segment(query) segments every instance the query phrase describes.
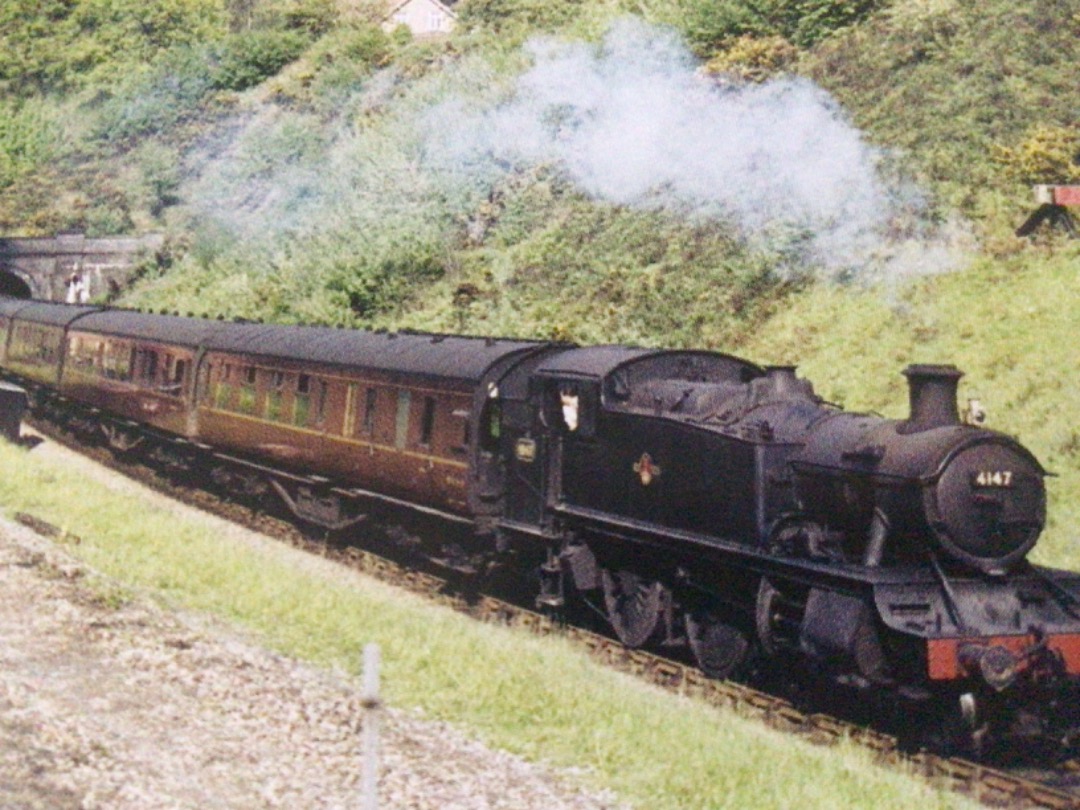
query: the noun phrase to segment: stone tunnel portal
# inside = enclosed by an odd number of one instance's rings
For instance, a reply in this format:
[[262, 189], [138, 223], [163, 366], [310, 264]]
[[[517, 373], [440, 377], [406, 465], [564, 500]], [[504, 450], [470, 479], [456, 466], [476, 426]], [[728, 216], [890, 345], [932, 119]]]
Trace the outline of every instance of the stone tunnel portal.
[[0, 296], [29, 299], [33, 297], [31, 288], [20, 276], [5, 270], [0, 270]]

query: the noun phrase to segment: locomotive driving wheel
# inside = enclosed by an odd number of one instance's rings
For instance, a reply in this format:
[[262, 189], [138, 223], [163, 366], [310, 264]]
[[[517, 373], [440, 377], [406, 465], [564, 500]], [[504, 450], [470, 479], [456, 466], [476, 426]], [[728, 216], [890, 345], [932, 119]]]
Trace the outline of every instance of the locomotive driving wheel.
[[723, 679], [730, 677], [746, 659], [750, 648], [750, 644], [746, 634], [720, 618], [715, 612], [707, 610], [688, 611], [684, 614], [688, 641], [700, 669], [710, 678]]
[[600, 576], [608, 618], [619, 640], [628, 647], [634, 648], [641, 647], [661, 634], [663, 628], [662, 615], [665, 608], [666, 589], [660, 582], [645, 579], [630, 571], [612, 571], [605, 568]]

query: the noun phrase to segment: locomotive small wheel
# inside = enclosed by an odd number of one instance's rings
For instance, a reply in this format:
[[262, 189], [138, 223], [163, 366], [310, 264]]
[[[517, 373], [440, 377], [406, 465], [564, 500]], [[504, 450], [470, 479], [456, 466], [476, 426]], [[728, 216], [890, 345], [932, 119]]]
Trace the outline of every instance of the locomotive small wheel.
[[770, 657], [780, 656], [786, 647], [797, 644], [798, 632], [805, 607], [805, 591], [786, 583], [776, 584], [763, 576], [758, 590], [755, 621], [755, 627], [761, 648]]
[[746, 634], [707, 611], [688, 611], [684, 616], [689, 643], [699, 667], [709, 678], [722, 679], [729, 678], [746, 659], [750, 646]]
[[770, 656], [774, 656], [779, 652], [773, 636], [774, 612], [779, 593], [767, 578], [762, 578], [758, 592], [756, 608], [756, 631], [762, 649]]
[[664, 602], [664, 587], [658, 581], [648, 581], [629, 571], [613, 571], [603, 569], [601, 579], [606, 611], [610, 622], [618, 638], [628, 647], [635, 648], [643, 646], [651, 640], [663, 629], [661, 619]]

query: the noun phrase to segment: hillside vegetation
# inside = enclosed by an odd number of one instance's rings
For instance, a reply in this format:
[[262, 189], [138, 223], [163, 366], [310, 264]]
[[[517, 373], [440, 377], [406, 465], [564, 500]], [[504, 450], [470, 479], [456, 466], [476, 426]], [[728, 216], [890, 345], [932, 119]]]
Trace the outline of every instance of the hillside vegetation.
[[912, 361], [954, 361], [968, 372], [963, 388], [989, 404], [994, 425], [1020, 435], [1059, 477], [1051, 480], [1053, 522], [1039, 559], [1080, 569], [1072, 527], [1080, 507], [1080, 459], [1071, 335], [1080, 320], [1076, 244], [1048, 231], [1030, 242], [1011, 235], [1031, 208], [1030, 183], [1080, 181], [1080, 84], [1074, 79], [1080, 0], [550, 0], [462, 0], [458, 30], [447, 39], [422, 41], [380, 30], [380, 6], [316, 0], [56, 0], [43, 4], [17, 0], [0, 9], [0, 231], [15, 233], [166, 231], [169, 247], [121, 300], [127, 304], [247, 318], [720, 348], [767, 361], [798, 362], [830, 400], [900, 415], [906, 403], [899, 370]]

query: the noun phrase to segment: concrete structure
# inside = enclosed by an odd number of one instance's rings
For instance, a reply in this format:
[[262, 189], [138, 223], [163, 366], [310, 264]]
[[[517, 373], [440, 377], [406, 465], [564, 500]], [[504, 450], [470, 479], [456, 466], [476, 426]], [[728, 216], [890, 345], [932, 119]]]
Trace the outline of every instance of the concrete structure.
[[407, 26], [416, 37], [426, 37], [449, 33], [456, 26], [457, 15], [448, 5], [438, 0], [392, 0], [389, 11], [382, 24], [383, 30], [390, 32], [401, 25]]
[[157, 251], [163, 244], [163, 236], [155, 234], [139, 237], [88, 238], [81, 234], [70, 234], [43, 238], [0, 238], [0, 294], [45, 300], [64, 301], [73, 298], [87, 300], [119, 291], [129, 280], [134, 269], [140, 259]]

